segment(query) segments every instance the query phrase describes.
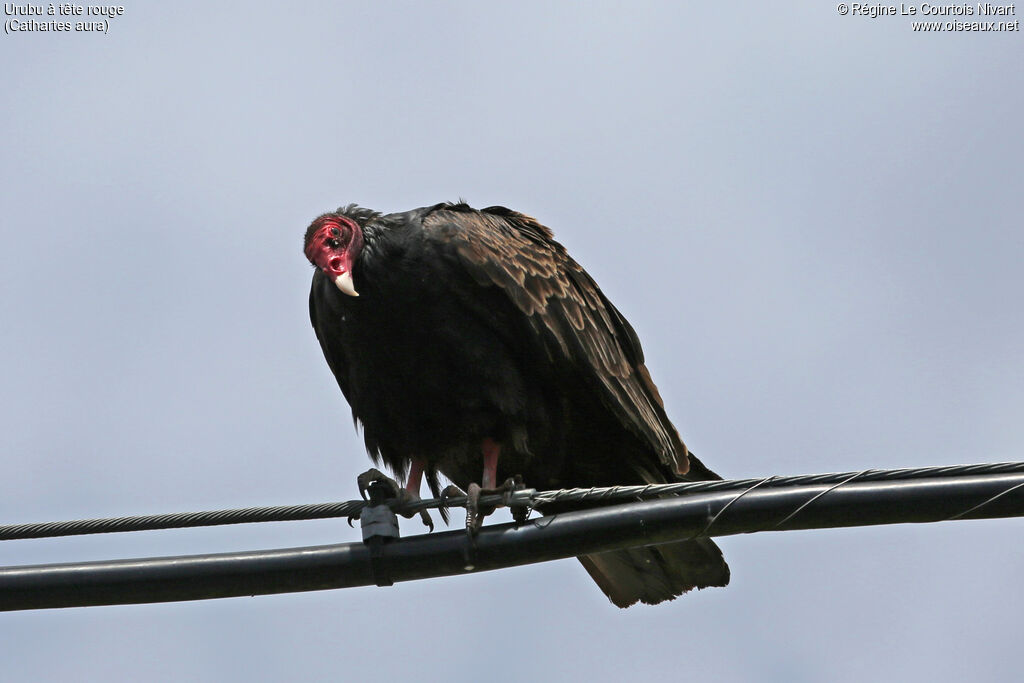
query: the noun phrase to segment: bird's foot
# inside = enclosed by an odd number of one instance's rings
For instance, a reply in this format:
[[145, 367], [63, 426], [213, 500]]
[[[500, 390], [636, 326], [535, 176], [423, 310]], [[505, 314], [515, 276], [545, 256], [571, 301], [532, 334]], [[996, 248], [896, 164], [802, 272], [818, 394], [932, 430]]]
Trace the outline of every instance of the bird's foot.
[[[420, 496], [415, 492], [402, 487], [392, 478], [386, 475], [375, 468], [371, 469], [357, 476], [357, 484], [361, 497], [365, 500], [370, 500], [368, 494], [373, 486], [380, 486], [384, 488], [385, 493], [383, 497], [387, 505], [393, 509], [397, 507], [402, 507], [421, 500]], [[423, 523], [431, 532], [435, 529], [432, 519], [426, 509], [422, 509], [418, 513]], [[410, 511], [400, 511], [399, 514], [408, 519], [412, 518], [417, 513]], [[349, 518], [350, 526], [353, 519], [359, 519], [359, 514], [357, 513]]]
[[499, 487], [486, 489], [475, 483], [471, 483], [466, 494], [467, 498], [466, 509], [467, 513], [466, 521], [467, 530], [471, 536], [476, 534], [479, 530], [485, 517], [493, 513], [497, 506], [493, 505], [481, 505], [479, 500], [482, 495], [502, 494], [503, 501], [500, 506], [508, 506], [517, 524], [524, 522], [529, 514], [529, 508], [522, 505], [510, 506], [512, 493], [525, 488], [521, 475], [516, 475], [505, 480]]

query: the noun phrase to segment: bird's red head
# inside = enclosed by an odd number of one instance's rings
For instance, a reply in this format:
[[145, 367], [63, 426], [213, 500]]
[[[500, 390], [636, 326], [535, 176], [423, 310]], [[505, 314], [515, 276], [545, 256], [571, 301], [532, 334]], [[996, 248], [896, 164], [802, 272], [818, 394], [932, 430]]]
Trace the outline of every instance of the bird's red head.
[[343, 293], [352, 296], [359, 296], [353, 284], [352, 273], [353, 265], [363, 246], [362, 230], [357, 223], [348, 217], [336, 214], [325, 214], [315, 219], [306, 231], [304, 251], [309, 261], [327, 275]]

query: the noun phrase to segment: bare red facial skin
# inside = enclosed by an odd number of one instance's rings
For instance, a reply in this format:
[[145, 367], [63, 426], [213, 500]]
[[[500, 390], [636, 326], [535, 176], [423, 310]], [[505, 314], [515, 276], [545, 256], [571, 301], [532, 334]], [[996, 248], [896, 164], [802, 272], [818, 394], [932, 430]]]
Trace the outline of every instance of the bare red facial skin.
[[354, 261], [361, 250], [363, 242], [362, 232], [358, 225], [344, 216], [329, 215], [319, 218], [314, 225], [312, 236], [305, 247], [305, 254], [311, 263], [322, 270], [333, 281], [342, 274], [351, 272]]

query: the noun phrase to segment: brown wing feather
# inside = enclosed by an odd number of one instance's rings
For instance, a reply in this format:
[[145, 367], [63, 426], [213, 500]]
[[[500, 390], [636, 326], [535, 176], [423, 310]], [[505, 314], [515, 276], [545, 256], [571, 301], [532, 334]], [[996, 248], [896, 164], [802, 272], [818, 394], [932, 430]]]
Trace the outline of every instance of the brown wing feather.
[[633, 328], [607, 299], [584, 269], [570, 257], [562, 245], [555, 241], [550, 230], [528, 216], [498, 206], [476, 211], [464, 205], [453, 205], [438, 209], [425, 218], [423, 224], [427, 237], [443, 241], [478, 284], [500, 287], [527, 319], [553, 361], [564, 360], [581, 373], [585, 381], [599, 393], [606, 408], [631, 431], [647, 443], [663, 463], [683, 475], [689, 468], [686, 448], [665, 413], [660, 396], [643, 363], [643, 353]]

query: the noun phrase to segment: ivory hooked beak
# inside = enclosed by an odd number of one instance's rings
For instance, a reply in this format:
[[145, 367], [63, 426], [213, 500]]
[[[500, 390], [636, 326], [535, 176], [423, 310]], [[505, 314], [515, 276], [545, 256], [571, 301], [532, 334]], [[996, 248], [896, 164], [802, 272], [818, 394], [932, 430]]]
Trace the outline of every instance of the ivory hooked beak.
[[345, 294], [351, 296], [355, 297], [359, 296], [358, 292], [355, 290], [353, 280], [350, 272], [344, 272], [337, 276], [335, 283], [338, 289]]

